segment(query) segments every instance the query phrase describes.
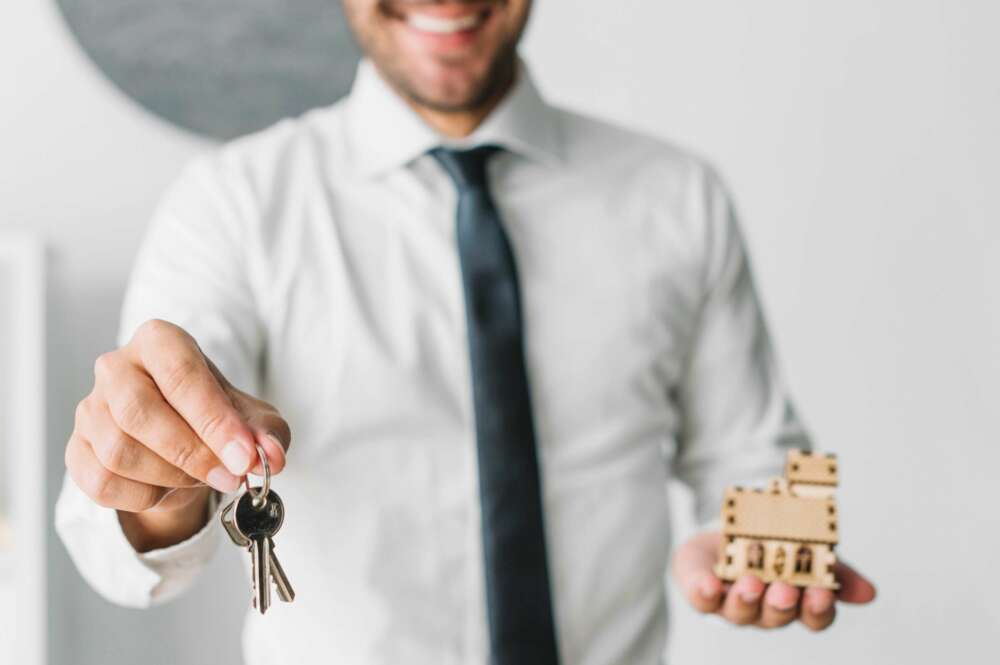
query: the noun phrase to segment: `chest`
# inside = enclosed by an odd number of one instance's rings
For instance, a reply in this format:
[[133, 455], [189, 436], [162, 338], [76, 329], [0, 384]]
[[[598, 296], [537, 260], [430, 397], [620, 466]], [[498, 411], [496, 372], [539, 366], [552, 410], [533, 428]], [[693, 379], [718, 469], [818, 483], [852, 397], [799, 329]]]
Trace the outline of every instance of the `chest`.
[[[300, 446], [321, 448], [371, 442], [403, 432], [444, 439], [465, 436], [472, 429], [471, 385], [460, 262], [454, 231], [455, 197], [447, 183], [404, 174], [368, 187], [330, 188], [282, 211], [282, 229], [272, 257], [274, 278], [265, 297], [268, 346], [264, 370], [270, 396], [297, 424]], [[551, 179], [534, 186], [509, 183], [493, 192], [515, 255], [521, 292], [526, 359], [540, 444], [553, 450], [623, 414], [638, 418], [668, 413], [670, 388], [679, 379], [696, 322], [698, 269], [669, 217], [646, 207], [619, 187], [581, 187], [571, 180]]]

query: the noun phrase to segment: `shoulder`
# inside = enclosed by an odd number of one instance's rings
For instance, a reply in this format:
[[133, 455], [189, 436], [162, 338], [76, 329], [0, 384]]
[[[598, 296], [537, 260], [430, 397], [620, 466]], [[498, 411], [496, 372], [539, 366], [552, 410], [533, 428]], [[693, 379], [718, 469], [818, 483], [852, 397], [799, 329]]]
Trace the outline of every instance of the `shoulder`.
[[555, 107], [553, 111], [557, 116], [568, 163], [578, 165], [597, 163], [614, 172], [623, 172], [635, 176], [646, 175], [668, 181], [687, 181], [693, 178], [717, 178], [716, 172], [707, 159], [700, 154], [675, 142], [624, 126], [608, 120], [599, 118], [573, 110]]
[[211, 185], [261, 196], [270, 193], [288, 183], [291, 176], [315, 171], [317, 163], [328, 165], [343, 154], [341, 125], [343, 113], [343, 100], [330, 106], [315, 109], [297, 117], [284, 119], [262, 130], [231, 140], [202, 153], [189, 162], [181, 177], [185, 180], [194, 178]]
[[731, 194], [719, 172], [704, 156], [672, 141], [573, 111], [557, 108], [569, 177], [586, 182], [591, 191], [602, 198], [606, 209], [616, 211], [612, 218], [617, 229], [630, 221], [651, 244], [672, 252], [675, 257], [686, 256], [699, 271], [706, 270], [717, 255], [739, 246], [740, 238]]
[[672, 141], [572, 110], [553, 108], [562, 135], [566, 164], [572, 174], [587, 174], [587, 179], [611, 194], [669, 214], [671, 218], [700, 226], [712, 201], [729, 200], [728, 189], [718, 171], [709, 160], [699, 153]]

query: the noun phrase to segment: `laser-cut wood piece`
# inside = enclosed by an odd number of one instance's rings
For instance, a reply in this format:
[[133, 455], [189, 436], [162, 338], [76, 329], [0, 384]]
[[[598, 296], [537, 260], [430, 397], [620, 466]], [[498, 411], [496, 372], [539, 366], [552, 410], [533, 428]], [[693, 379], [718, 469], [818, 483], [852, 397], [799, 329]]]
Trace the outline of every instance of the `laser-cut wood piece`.
[[783, 478], [773, 478], [766, 489], [728, 488], [724, 495], [721, 514], [723, 540], [715, 573], [721, 579], [732, 582], [745, 573], [753, 574], [766, 583], [780, 580], [799, 587], [813, 586], [837, 589], [839, 585], [834, 578], [833, 567], [836, 561], [834, 549], [838, 542], [838, 516], [834, 492], [838, 482], [837, 460], [834, 454], [816, 454], [793, 449], [788, 452]]

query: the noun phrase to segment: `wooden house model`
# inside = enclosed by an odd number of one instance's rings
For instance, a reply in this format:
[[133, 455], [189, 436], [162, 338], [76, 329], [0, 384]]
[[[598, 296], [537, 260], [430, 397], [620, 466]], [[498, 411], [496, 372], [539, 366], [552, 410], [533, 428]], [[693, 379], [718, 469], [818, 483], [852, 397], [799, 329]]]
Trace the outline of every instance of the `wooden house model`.
[[767, 489], [728, 488], [725, 493], [721, 512], [722, 538], [720, 557], [715, 572], [720, 579], [731, 581], [746, 573], [755, 575], [767, 583], [779, 580], [797, 586], [814, 586], [835, 589], [839, 588], [833, 573], [835, 558], [834, 549], [838, 542], [838, 518], [834, 492], [837, 485], [837, 460], [833, 454], [820, 454], [791, 450], [787, 456], [784, 477], [772, 479]]

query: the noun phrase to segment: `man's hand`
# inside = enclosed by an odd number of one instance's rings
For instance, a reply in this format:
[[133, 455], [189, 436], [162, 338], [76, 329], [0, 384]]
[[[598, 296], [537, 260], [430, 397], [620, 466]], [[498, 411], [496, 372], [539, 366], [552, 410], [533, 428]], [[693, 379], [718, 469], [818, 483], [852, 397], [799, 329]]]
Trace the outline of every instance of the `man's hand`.
[[137, 550], [144, 551], [173, 544], [190, 536], [205, 524], [209, 486], [223, 492], [234, 491], [247, 471], [262, 472], [254, 442], [264, 447], [272, 474], [281, 472], [285, 463], [285, 452], [290, 442], [290, 428], [274, 407], [234, 388], [202, 353], [194, 339], [182, 329], [165, 321], [153, 320], [142, 325], [127, 346], [100, 356], [96, 362], [94, 390], [77, 406], [74, 430], [66, 447], [65, 459], [69, 474], [82, 491], [100, 505], [117, 509], [125, 535]]
[[753, 625], [763, 628], [776, 628], [784, 626], [797, 619], [812, 630], [823, 630], [833, 623], [836, 612], [836, 601], [851, 603], [869, 603], [875, 598], [875, 587], [866, 579], [843, 562], [837, 561], [834, 574], [841, 587], [837, 592], [822, 588], [812, 587], [803, 590], [780, 581], [767, 585], [754, 575], [745, 575], [732, 584], [723, 582], [714, 575], [713, 569], [718, 556], [721, 539], [720, 532], [700, 533], [682, 545], [674, 555], [672, 565], [674, 578], [693, 607], [701, 613], [717, 613], [731, 623], [739, 625]]

